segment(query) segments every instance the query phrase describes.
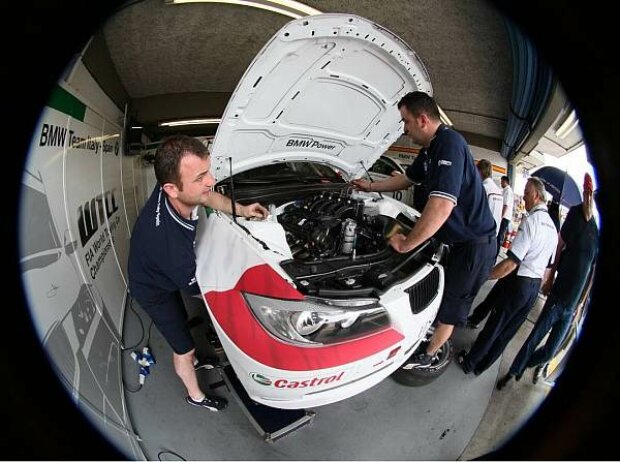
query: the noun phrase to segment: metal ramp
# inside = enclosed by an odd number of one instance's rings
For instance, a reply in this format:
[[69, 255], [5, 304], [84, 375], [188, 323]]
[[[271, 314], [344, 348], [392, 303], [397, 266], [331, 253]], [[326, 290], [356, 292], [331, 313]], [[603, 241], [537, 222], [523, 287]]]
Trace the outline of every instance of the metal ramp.
[[232, 394], [240, 406], [243, 412], [261, 436], [267, 442], [273, 442], [312, 422], [316, 414], [315, 412], [302, 409], [292, 410], [279, 409], [267, 406], [256, 402], [251, 399], [245, 390], [235, 373], [231, 365], [229, 364], [224, 366], [216, 367], [223, 380], [213, 385], [212, 388], [218, 386], [225, 385]]

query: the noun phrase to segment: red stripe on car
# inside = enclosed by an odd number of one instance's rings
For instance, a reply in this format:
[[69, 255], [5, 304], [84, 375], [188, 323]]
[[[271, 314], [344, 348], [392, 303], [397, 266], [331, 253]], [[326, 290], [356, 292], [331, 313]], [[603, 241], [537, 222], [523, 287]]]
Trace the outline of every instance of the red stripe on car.
[[233, 290], [247, 292], [258, 295], [281, 299], [298, 300], [303, 300], [304, 296], [289, 283], [272, 269], [269, 265], [265, 264], [252, 267], [245, 271]]
[[241, 291], [246, 291], [256, 294], [275, 298], [300, 300], [304, 297], [267, 265], [258, 265], [246, 271], [234, 289], [222, 292], [212, 291], [206, 293], [205, 297], [217, 321], [235, 345], [256, 361], [267, 366], [283, 370], [300, 371], [316, 370], [335, 367], [366, 358], [395, 344], [404, 338], [399, 332], [389, 328], [362, 338], [339, 344], [317, 347], [302, 347], [276, 339], [270, 335], [256, 319], [247, 305]]

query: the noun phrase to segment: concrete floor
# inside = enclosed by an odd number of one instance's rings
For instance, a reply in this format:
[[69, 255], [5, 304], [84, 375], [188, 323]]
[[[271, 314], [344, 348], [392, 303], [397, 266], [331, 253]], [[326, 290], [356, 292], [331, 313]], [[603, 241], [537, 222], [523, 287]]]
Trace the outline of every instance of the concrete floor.
[[[481, 457], [489, 452], [497, 449], [519, 429], [533, 414], [551, 390], [553, 385], [541, 379], [535, 386], [532, 382], [533, 370], [528, 368], [519, 382], [510, 381], [503, 390], [499, 391], [493, 388], [486, 411], [477, 429], [469, 443], [461, 455], [459, 460], [470, 460]], [[517, 353], [531, 331], [545, 300], [540, 296], [529, 315], [527, 320], [506, 348], [500, 360], [498, 378], [506, 374]], [[490, 290], [492, 283], [487, 283], [483, 289]]]
[[[265, 443], [224, 386], [214, 392], [229, 399], [229, 407], [222, 412], [214, 413], [184, 404], [184, 389], [172, 368], [171, 351], [155, 327], [150, 330], [149, 344], [157, 362], [143, 388], [136, 393], [126, 393], [128, 411], [147, 459], [175, 460], [181, 458], [188, 460], [472, 460], [496, 449], [529, 418], [551, 389], [543, 381], [534, 386], [531, 381], [531, 371], [526, 372], [519, 383], [512, 382], [502, 391], [495, 390], [495, 383], [507, 370], [513, 358], [530, 331], [542, 305], [540, 298], [528, 319], [506, 350], [502, 358], [480, 376], [465, 375], [456, 363], [452, 363], [446, 373], [430, 385], [413, 388], [403, 386], [389, 379], [359, 395], [341, 402], [314, 409], [317, 414], [312, 423], [273, 443]], [[140, 315], [148, 332], [150, 320], [138, 306], [126, 319], [126, 345], [140, 338], [141, 332], [135, 313]], [[479, 330], [457, 329], [453, 337], [455, 352], [471, 346]], [[133, 389], [137, 384], [137, 365], [126, 355], [124, 367], [126, 385]], [[200, 371], [199, 379], [204, 387], [220, 378], [215, 371]], [[489, 282], [484, 285], [475, 301], [474, 306], [484, 298], [494, 283]], [[200, 302], [189, 307], [190, 314], [204, 314]], [[201, 335], [195, 335], [199, 351], [209, 349], [205, 341], [201, 346]], [[200, 325], [192, 333], [200, 333]]]

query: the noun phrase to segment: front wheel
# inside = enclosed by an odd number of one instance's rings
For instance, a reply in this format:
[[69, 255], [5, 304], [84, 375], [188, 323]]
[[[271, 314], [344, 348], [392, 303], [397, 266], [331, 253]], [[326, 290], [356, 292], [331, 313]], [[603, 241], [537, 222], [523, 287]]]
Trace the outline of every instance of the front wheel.
[[[447, 340], [440, 348], [437, 352], [430, 366], [419, 368], [411, 364], [409, 360], [405, 361], [402, 366], [391, 375], [396, 382], [408, 386], [423, 386], [433, 381], [445, 372], [452, 359], [453, 353], [453, 348], [451, 340]], [[415, 350], [413, 355], [420, 351], [424, 351], [434, 332], [434, 327], [431, 327], [427, 333], [425, 338], [421, 343], [420, 347]]]

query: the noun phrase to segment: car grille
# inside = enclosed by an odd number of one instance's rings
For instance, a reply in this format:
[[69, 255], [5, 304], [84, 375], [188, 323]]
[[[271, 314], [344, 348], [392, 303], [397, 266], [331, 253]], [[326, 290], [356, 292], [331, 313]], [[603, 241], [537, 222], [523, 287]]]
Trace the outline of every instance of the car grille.
[[435, 298], [438, 294], [440, 275], [438, 267], [435, 267], [426, 277], [409, 288], [405, 290], [409, 294], [410, 306], [413, 314], [417, 314], [423, 311]]

